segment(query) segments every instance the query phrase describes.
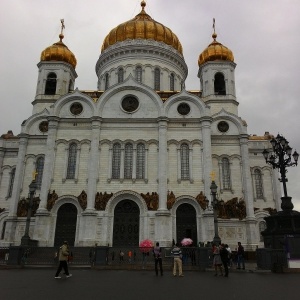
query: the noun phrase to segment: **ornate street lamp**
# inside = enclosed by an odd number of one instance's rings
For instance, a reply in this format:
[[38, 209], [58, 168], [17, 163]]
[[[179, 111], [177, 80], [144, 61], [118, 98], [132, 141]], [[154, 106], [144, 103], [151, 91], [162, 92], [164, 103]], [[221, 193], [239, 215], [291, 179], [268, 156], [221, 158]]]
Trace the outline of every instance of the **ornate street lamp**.
[[33, 202], [33, 198], [37, 188], [37, 184], [35, 179], [33, 179], [29, 186], [29, 201], [28, 206], [26, 223], [25, 232], [22, 238], [21, 239], [21, 246], [29, 246], [30, 242], [29, 232], [30, 222], [32, 211]]
[[[263, 153], [266, 163], [272, 165], [273, 169], [278, 169], [281, 177], [279, 179], [283, 185], [284, 196], [281, 197], [281, 209], [283, 210], [264, 218], [266, 222], [266, 229], [261, 233], [264, 238], [264, 244], [266, 248], [281, 249], [285, 247], [287, 239], [294, 238], [300, 234], [300, 228], [298, 224], [300, 224], [300, 212], [293, 210], [294, 206], [291, 200], [293, 198], [288, 196], [286, 184], [287, 180], [286, 175], [287, 171], [287, 167], [297, 166], [299, 155], [295, 150], [292, 155], [292, 149], [289, 145], [289, 142], [282, 136], [278, 134], [276, 138], [273, 138], [270, 142], [272, 146], [272, 152], [270, 152], [265, 149]], [[293, 251], [299, 252], [299, 246], [293, 246]], [[292, 245], [296, 245], [295, 241]]]
[[[210, 188], [212, 197], [211, 206], [212, 210], [213, 208], [214, 216], [214, 227], [215, 235], [213, 239], [213, 243], [217, 245], [219, 245], [221, 242], [221, 238], [219, 237], [218, 230], [218, 219], [219, 207], [225, 202], [222, 200], [218, 200], [216, 194], [217, 196], [217, 188], [218, 188], [214, 180], [212, 180]], [[209, 207], [208, 207], [209, 209], [211, 208]]]
[[[282, 199], [281, 207], [283, 211], [289, 210], [293, 210], [293, 205], [291, 200], [292, 198], [288, 196], [287, 191], [286, 182], [288, 181], [286, 177], [287, 167], [297, 166], [299, 155], [295, 150], [292, 155], [292, 149], [289, 145], [289, 143], [283, 136], [278, 134], [276, 138], [274, 138], [269, 142], [271, 143], [273, 152], [270, 153], [265, 149], [263, 153], [266, 163], [272, 165], [273, 169], [278, 169], [281, 175], [281, 178], [279, 178], [283, 185], [284, 196], [280, 198]], [[294, 161], [292, 161], [292, 156], [293, 158]]]

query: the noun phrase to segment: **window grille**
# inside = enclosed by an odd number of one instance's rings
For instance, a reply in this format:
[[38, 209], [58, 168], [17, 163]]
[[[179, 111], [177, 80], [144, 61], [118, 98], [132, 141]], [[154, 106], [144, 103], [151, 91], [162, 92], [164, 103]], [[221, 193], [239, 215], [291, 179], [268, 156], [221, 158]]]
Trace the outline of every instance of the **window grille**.
[[44, 165], [44, 157], [40, 157], [40, 159], [39, 157], [36, 163], [36, 173], [37, 171], [36, 181], [37, 189], [41, 189], [42, 180]]
[[263, 189], [262, 178], [261, 171], [257, 169], [254, 172], [254, 179], [255, 183], [256, 195], [257, 198], [262, 199], [263, 197]]
[[136, 178], [139, 179], [144, 179], [145, 175], [145, 148], [144, 144], [140, 143], [137, 146], [137, 156], [136, 173]]
[[45, 89], [45, 95], [55, 95], [56, 91], [57, 79], [57, 77], [55, 73], [50, 73], [47, 77]]
[[183, 180], [187, 180], [190, 178], [189, 173], [189, 148], [187, 144], [182, 144], [181, 147], [180, 151], [181, 157], [181, 179]]
[[124, 81], [124, 72], [123, 68], [120, 68], [118, 71], [118, 83], [120, 83]]
[[115, 143], [113, 146], [112, 161], [112, 178], [115, 179], [119, 179], [120, 177], [120, 172], [121, 154], [121, 146], [119, 143]]
[[10, 181], [8, 193], [8, 197], [11, 197], [12, 195], [13, 186], [15, 177], [15, 173], [16, 169], [14, 168], [13, 168], [10, 174]]
[[73, 143], [69, 146], [68, 164], [67, 171], [67, 179], [75, 179], [76, 164], [77, 156], [77, 144]]
[[137, 68], [136, 66], [136, 79], [140, 84], [142, 81], [142, 69], [139, 65]]
[[129, 143], [128, 142], [125, 146], [125, 153], [124, 170], [124, 178], [127, 179], [131, 179], [132, 177], [132, 173], [133, 155], [133, 145]]
[[154, 83], [154, 89], [157, 91], [161, 90], [160, 89], [160, 69], [156, 68], [155, 70]]
[[170, 76], [170, 91], [174, 91], [175, 79], [173, 72]]
[[223, 189], [230, 189], [230, 168], [229, 159], [227, 158], [223, 158], [222, 161], [222, 173]]

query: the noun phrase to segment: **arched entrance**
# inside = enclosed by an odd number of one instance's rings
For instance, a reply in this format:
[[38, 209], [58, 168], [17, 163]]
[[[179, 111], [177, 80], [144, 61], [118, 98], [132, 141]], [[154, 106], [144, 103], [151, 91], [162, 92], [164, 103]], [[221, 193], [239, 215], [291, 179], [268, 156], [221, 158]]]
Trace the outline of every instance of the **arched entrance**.
[[130, 200], [121, 200], [116, 206], [114, 211], [113, 240], [113, 246], [138, 246], [139, 242], [139, 221], [140, 213], [138, 205], [134, 201]]
[[63, 241], [67, 240], [68, 241], [70, 246], [74, 246], [76, 230], [77, 218], [77, 210], [76, 206], [70, 203], [66, 203], [61, 206], [58, 210], [57, 215], [56, 228], [55, 233], [54, 246], [58, 246], [62, 245]]
[[183, 203], [177, 208], [176, 213], [176, 224], [177, 238], [177, 242], [179, 242], [184, 238], [190, 238], [194, 241], [193, 246], [197, 246], [197, 227], [196, 216], [196, 212], [195, 208], [191, 205], [186, 203]]

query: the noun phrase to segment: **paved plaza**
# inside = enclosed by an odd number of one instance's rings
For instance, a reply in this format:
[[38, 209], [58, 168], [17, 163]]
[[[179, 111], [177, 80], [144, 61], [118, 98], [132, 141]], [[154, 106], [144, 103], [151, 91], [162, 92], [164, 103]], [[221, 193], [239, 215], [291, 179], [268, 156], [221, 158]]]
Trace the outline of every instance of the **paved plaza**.
[[300, 273], [291, 273], [277, 274], [269, 272], [261, 272], [237, 271], [230, 273], [229, 278], [221, 277], [214, 277], [212, 271], [201, 272], [195, 271], [186, 271], [183, 277], [173, 277], [170, 269], [162, 276], [155, 277], [154, 271], [136, 270], [129, 271], [123, 270], [101, 270], [74, 268], [69, 268], [73, 276], [70, 278], [54, 279], [55, 268], [0, 269], [0, 290], [1, 300], [36, 299], [40, 300], [65, 299], [92, 299], [115, 300], [122, 299], [129, 300], [192, 299], [216, 299], [265, 300], [275, 300], [280, 299], [289, 300], [300, 299]]

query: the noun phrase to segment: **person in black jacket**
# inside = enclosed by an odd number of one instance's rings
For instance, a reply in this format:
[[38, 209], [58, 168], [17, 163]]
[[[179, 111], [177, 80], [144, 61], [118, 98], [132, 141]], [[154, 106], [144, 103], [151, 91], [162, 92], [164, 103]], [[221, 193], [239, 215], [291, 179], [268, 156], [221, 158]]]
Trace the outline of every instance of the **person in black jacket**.
[[153, 249], [153, 253], [155, 261], [155, 268], [156, 276], [158, 276], [158, 265], [159, 265], [161, 276], [163, 276], [162, 259], [162, 251], [160, 246], [159, 248], [159, 243], [157, 242], [155, 247]]
[[228, 277], [228, 267], [229, 257], [229, 253], [224, 244], [221, 244], [220, 249], [220, 254], [222, 263], [224, 267], [225, 275], [223, 276]]

